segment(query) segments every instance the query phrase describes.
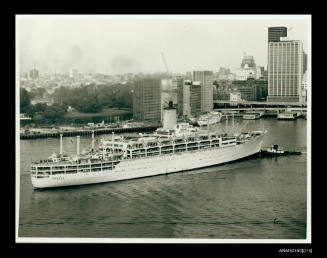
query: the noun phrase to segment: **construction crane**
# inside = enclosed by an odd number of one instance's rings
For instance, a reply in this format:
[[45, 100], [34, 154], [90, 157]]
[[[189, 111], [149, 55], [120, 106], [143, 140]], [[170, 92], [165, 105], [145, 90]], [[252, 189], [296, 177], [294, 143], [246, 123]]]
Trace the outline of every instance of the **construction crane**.
[[167, 63], [163, 52], [161, 52], [162, 59], [164, 63], [167, 75], [170, 75]]

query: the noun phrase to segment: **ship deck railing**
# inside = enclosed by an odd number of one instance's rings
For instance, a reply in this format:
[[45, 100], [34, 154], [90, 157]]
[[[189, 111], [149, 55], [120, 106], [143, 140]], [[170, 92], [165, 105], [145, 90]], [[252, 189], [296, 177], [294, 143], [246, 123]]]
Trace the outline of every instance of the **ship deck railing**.
[[[98, 162], [94, 162], [90, 163], [85, 161], [80, 163], [70, 162], [64, 162], [60, 163], [54, 162], [49, 162], [35, 163], [31, 170], [32, 174], [45, 175], [54, 174], [75, 173], [93, 171], [91, 172], [100, 171], [106, 169], [111, 169], [121, 161], [121, 159], [111, 160], [99, 160]], [[237, 144], [242, 144], [249, 141], [253, 138], [260, 136], [262, 134], [253, 134], [253, 135], [243, 139], [229, 138], [229, 140], [222, 141], [220, 145], [219, 140], [206, 141], [198, 142], [191, 143], [187, 145], [174, 147], [173, 145], [161, 147], [161, 152], [157, 146], [153, 148], [157, 150], [151, 150], [146, 153], [138, 153], [132, 152], [132, 159], [139, 158], [145, 158], [148, 156], [155, 156], [160, 154], [160, 153], [165, 155], [170, 154], [177, 152], [186, 152], [201, 151], [208, 148], [212, 148], [214, 149], [224, 147], [233, 146]], [[130, 153], [129, 156], [122, 159], [130, 159]]]

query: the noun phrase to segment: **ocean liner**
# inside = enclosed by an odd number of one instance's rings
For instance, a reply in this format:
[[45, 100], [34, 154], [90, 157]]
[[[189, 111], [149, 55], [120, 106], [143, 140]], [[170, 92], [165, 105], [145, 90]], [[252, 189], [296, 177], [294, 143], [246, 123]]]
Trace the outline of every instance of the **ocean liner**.
[[201, 130], [186, 123], [176, 123], [176, 110], [167, 107], [164, 111], [163, 127], [150, 135], [139, 135], [135, 137], [125, 137], [112, 134], [106, 139], [102, 139], [97, 149], [94, 148], [94, 132], [92, 136], [92, 149], [79, 153], [80, 136], [77, 136], [77, 156], [70, 156], [63, 154], [62, 141], [62, 134], [60, 140], [60, 153], [51, 155], [48, 159], [31, 163], [31, 177], [32, 185], [36, 188], [42, 188], [59, 187], [100, 183], [138, 178], [180, 172], [230, 162], [250, 156], [260, 151], [264, 136], [267, 131], [252, 131], [235, 135], [221, 134]]

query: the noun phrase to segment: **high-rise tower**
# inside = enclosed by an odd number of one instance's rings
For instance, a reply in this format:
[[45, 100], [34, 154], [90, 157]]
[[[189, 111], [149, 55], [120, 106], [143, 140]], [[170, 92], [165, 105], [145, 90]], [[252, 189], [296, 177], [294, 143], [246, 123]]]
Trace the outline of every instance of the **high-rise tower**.
[[134, 83], [133, 106], [133, 118], [138, 120], [142, 120], [161, 121], [161, 79], [153, 78], [140, 78], [142, 79], [137, 79]]
[[193, 82], [196, 81], [200, 82], [201, 90], [201, 112], [208, 112], [212, 111], [213, 107], [213, 80], [214, 80], [212, 71], [193, 71]]
[[281, 37], [287, 37], [287, 27], [269, 27], [268, 30], [268, 42], [279, 42]]
[[301, 95], [302, 95], [301, 90], [303, 70], [303, 46], [301, 41], [297, 40], [286, 40], [288, 41], [272, 42], [268, 42], [268, 101], [287, 102], [300, 102], [302, 98]]

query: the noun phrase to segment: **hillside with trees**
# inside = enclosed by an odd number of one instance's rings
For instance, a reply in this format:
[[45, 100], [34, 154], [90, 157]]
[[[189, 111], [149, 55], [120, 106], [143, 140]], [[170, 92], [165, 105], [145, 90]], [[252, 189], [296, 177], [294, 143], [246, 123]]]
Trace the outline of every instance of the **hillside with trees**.
[[76, 88], [72, 88], [62, 87], [56, 90], [53, 94], [54, 102], [60, 105], [70, 106], [81, 112], [88, 113], [95, 113], [100, 112], [104, 108], [132, 109], [132, 98], [133, 98], [131, 90], [133, 89], [133, 84], [118, 84], [116, 85], [91, 85], [83, 86]]
[[26, 114], [35, 120], [42, 121], [45, 123], [55, 123], [59, 121], [67, 121], [67, 108], [70, 106], [80, 113], [93, 114], [94, 116], [104, 114], [108, 114], [108, 111], [104, 111], [104, 109], [116, 109], [131, 110], [132, 106], [133, 92], [132, 94], [133, 84], [131, 83], [125, 83], [127, 84], [104, 85], [96, 85], [94, 84], [85, 86], [81, 85], [80, 87], [76, 88], [61, 87], [55, 90], [51, 96], [54, 100], [54, 104], [50, 106], [40, 103], [33, 105], [31, 103], [31, 99], [44, 93], [44, 90], [34, 90], [32, 93], [23, 88], [20, 89], [20, 112]]

